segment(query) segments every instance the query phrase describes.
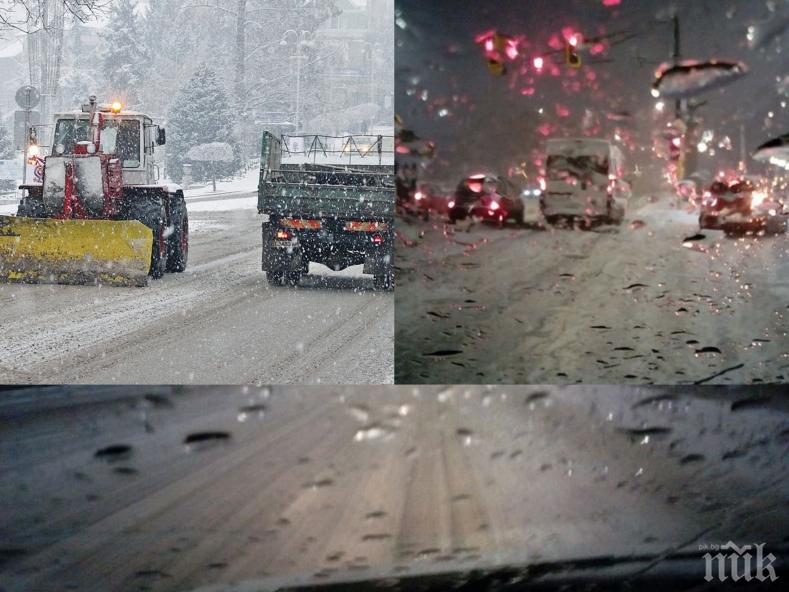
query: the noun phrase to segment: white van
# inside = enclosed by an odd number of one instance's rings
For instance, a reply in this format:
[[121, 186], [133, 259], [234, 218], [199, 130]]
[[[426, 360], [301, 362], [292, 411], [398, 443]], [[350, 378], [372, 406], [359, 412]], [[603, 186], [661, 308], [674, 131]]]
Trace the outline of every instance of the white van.
[[540, 201], [541, 214], [550, 225], [564, 220], [571, 224], [578, 219], [590, 224], [595, 223], [621, 224], [626, 200], [631, 195], [630, 185], [623, 179], [624, 171], [623, 155], [619, 148], [607, 140], [590, 138], [549, 139], [546, 144], [546, 180], [545, 189]]

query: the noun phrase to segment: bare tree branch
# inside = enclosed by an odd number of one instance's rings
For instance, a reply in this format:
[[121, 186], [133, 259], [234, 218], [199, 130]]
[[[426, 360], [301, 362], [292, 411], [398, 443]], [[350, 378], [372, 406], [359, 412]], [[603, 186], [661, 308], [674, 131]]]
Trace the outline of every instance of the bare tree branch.
[[47, 6], [54, 4], [61, 4], [74, 18], [83, 23], [99, 15], [105, 8], [111, 4], [112, 0], [0, 0], [0, 36], [5, 31], [13, 30], [28, 34], [41, 30], [46, 30], [48, 26], [46, 18]]

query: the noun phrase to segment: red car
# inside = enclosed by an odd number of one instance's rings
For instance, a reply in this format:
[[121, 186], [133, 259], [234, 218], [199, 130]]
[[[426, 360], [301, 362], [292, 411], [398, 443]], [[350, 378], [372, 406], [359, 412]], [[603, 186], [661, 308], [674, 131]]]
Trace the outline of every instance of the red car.
[[723, 230], [727, 234], [737, 234], [751, 232], [784, 233], [789, 215], [783, 204], [764, 181], [750, 177], [736, 177], [728, 181], [716, 180], [702, 198], [699, 222], [700, 228], [705, 229]]
[[464, 219], [469, 216], [479, 218], [485, 221], [494, 221], [502, 224], [508, 220], [520, 223], [523, 219], [524, 207], [517, 190], [508, 180], [491, 175], [472, 175], [462, 180], [454, 194], [448, 202], [448, 215], [450, 222]]

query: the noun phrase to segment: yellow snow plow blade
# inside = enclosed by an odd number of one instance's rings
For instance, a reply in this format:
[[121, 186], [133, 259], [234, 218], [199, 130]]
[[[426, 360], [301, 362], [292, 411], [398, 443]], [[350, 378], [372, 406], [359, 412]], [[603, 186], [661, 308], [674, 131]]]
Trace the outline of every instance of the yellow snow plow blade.
[[125, 286], [143, 286], [147, 284], [152, 248], [152, 231], [139, 221], [89, 220], [65, 220], [4, 216], [0, 216], [0, 281], [26, 283], [103, 284]]

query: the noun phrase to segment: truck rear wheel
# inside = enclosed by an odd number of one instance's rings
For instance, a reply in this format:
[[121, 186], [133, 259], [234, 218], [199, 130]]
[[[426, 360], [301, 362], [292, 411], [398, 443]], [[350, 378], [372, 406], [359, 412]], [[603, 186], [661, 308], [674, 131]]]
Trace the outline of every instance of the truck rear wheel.
[[394, 270], [390, 268], [381, 274], [374, 275], [373, 281], [374, 289], [380, 291], [392, 291], [394, 288]]
[[276, 268], [274, 269], [269, 269], [266, 273], [266, 278], [269, 284], [277, 286], [281, 286], [285, 284], [286, 279], [284, 270], [280, 268]]
[[276, 286], [283, 286], [287, 285], [298, 286], [302, 275], [301, 271], [297, 270], [295, 271], [286, 269], [279, 267], [280, 268], [271, 269], [266, 272], [266, 276], [269, 283]]

